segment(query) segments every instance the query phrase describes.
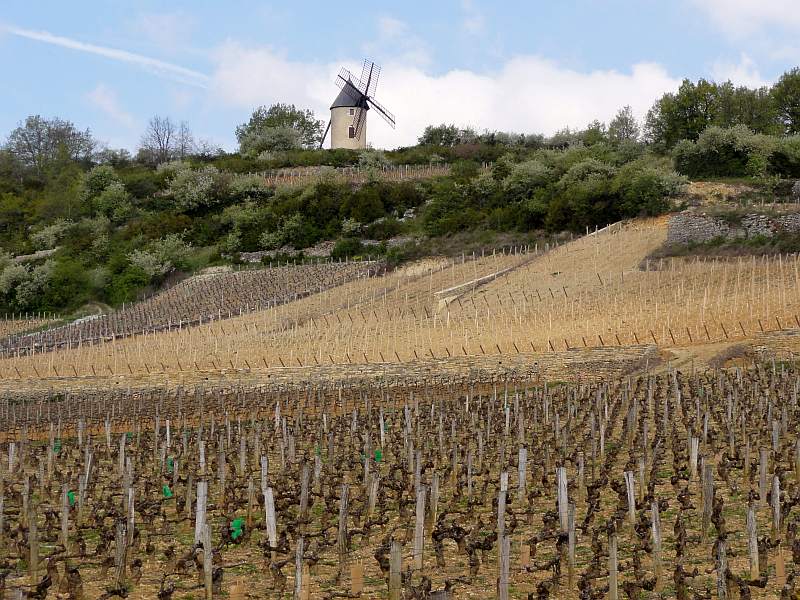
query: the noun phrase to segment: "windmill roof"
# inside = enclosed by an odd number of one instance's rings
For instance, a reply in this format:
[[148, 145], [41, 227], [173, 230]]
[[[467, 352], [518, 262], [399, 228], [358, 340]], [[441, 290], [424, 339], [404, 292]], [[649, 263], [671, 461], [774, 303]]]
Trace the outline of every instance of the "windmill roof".
[[357, 107], [358, 103], [346, 90], [348, 86], [355, 92], [360, 94], [357, 89], [348, 82], [343, 88], [337, 96], [330, 108], [331, 109], [342, 107]]

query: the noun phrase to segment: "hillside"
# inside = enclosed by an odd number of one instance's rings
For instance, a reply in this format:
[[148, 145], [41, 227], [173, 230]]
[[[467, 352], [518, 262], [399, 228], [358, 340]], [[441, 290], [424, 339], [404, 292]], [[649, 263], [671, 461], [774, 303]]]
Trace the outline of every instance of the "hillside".
[[384, 267], [378, 262], [321, 262], [296, 266], [284, 266], [200, 275], [181, 282], [145, 300], [112, 312], [82, 319], [64, 326], [46, 329], [33, 334], [13, 336], [0, 340], [0, 351], [6, 354], [40, 352], [62, 347], [70, 347], [165, 330], [180, 329], [247, 313], [282, 304], [341, 285], [348, 281], [377, 274]]
[[[135, 376], [176, 379], [233, 374], [256, 379], [290, 375], [295, 368], [297, 377], [340, 377], [356, 368], [370, 372], [395, 364], [410, 368], [427, 364], [443, 370], [450, 360], [462, 370], [493, 356], [499, 362], [547, 365], [573, 353], [598, 351], [607, 357], [620, 350], [621, 369], [628, 359], [622, 349], [629, 348], [645, 356], [647, 346], [662, 351], [653, 361], [685, 360], [694, 354], [706, 362], [744, 343], [735, 353], [752, 355], [752, 347], [768, 348], [779, 339], [783, 354], [795, 348], [794, 337], [784, 335], [799, 326], [800, 286], [798, 255], [704, 259], [689, 257], [649, 260], [648, 256], [666, 241], [668, 219], [660, 218], [619, 223], [553, 248], [518, 248], [502, 253], [424, 260], [376, 277], [352, 277], [361, 267], [352, 264], [344, 280], [332, 281], [314, 294], [269, 307], [261, 306], [241, 316], [122, 339], [107, 336], [97, 345], [82, 344], [72, 349], [0, 360], [0, 377], [13, 379], [77, 377], [85, 385]], [[270, 292], [284, 298], [307, 267], [283, 268], [283, 292]], [[241, 297], [224, 291], [231, 280], [220, 277], [212, 287], [235, 308]], [[151, 309], [152, 301], [126, 309], [132, 314]], [[562, 376], [589, 375], [578, 367], [565, 370]]]

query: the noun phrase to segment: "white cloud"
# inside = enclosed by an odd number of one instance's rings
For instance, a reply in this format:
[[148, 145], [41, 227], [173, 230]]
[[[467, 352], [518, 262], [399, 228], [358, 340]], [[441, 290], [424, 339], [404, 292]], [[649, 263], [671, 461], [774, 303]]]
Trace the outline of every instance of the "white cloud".
[[432, 62], [429, 48], [425, 41], [414, 33], [406, 22], [390, 16], [383, 16], [378, 19], [377, 28], [378, 35], [375, 40], [362, 44], [362, 49], [365, 55], [373, 57], [378, 60], [383, 61], [389, 57], [410, 64], [424, 66]]
[[717, 61], [713, 66], [712, 71], [712, 75], [715, 81], [722, 82], [730, 80], [734, 84], [753, 88], [757, 88], [770, 85], [771, 82], [764, 80], [761, 75], [755, 62], [746, 54], [742, 52], [739, 62], [735, 63], [723, 61]]
[[728, 34], [737, 37], [746, 37], [757, 33], [766, 28], [800, 31], [800, 2], [796, 0], [691, 0], [693, 4], [706, 12], [711, 21]]
[[132, 130], [135, 126], [136, 122], [133, 116], [121, 107], [117, 95], [115, 91], [104, 84], [100, 82], [93, 90], [86, 94], [87, 99], [92, 105], [100, 110], [118, 124]]
[[468, 33], [475, 35], [483, 33], [485, 28], [485, 19], [483, 15], [476, 6], [473, 0], [462, 0], [461, 4], [463, 15], [462, 24], [462, 28]]
[[[483, 129], [551, 133], [566, 126], [583, 127], [594, 119], [609, 121], [621, 106], [630, 104], [639, 119], [662, 93], [677, 89], [680, 82], [655, 63], [636, 63], [625, 73], [611, 70], [577, 71], [538, 56], [519, 56], [508, 61], [495, 73], [482, 74], [467, 70], [453, 70], [433, 76], [422, 68], [397, 60], [384, 63], [376, 98], [397, 116], [397, 129], [393, 130], [373, 112], [369, 118], [368, 141], [377, 147], [392, 147], [413, 144], [427, 124], [452, 123]], [[352, 62], [320, 64], [291, 61], [266, 47], [251, 48], [230, 41], [215, 52], [211, 89], [217, 102], [248, 111], [258, 105], [281, 101], [312, 108], [320, 118], [328, 119], [328, 107], [338, 92], [334, 79], [341, 66], [360, 72], [360, 64]]]
[[191, 18], [184, 14], [178, 13], [147, 13], [139, 16], [133, 23], [133, 29], [157, 46], [168, 51], [173, 51], [184, 46], [190, 35], [192, 24]]
[[119, 49], [95, 45], [69, 38], [55, 35], [46, 31], [37, 31], [8, 26], [0, 25], [0, 28], [13, 35], [74, 50], [102, 56], [114, 60], [132, 64], [158, 75], [181, 83], [198, 87], [206, 87], [208, 82], [208, 75], [168, 62]]
[[[212, 94], [231, 106], [250, 108], [274, 102], [289, 102], [299, 105], [309, 105], [318, 110], [324, 106], [327, 96], [334, 92], [333, 82], [338, 69], [333, 71], [327, 66], [293, 61], [267, 47], [246, 47], [237, 42], [229, 41], [218, 48], [211, 54], [216, 66], [212, 75], [210, 87]], [[349, 64], [350, 69], [356, 71], [354, 64]], [[325, 81], [329, 82], [328, 86], [323, 85]], [[326, 86], [331, 92], [326, 93]]]

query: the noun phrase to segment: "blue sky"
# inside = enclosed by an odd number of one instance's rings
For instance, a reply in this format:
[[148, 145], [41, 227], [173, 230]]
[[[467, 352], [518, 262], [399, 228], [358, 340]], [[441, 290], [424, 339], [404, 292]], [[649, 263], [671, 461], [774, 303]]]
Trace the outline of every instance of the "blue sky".
[[677, 87], [682, 77], [704, 77], [750, 85], [768, 84], [800, 62], [800, 0], [551, 0], [488, 2], [465, 0], [374, 2], [359, 5], [297, 0], [290, 3], [243, 1], [114, 2], [93, 0], [63, 1], [5, 2], [0, 8], [0, 67], [6, 85], [0, 95], [0, 140], [27, 115], [61, 116], [90, 129], [107, 145], [134, 149], [149, 117], [155, 114], [188, 121], [195, 135], [232, 150], [235, 146], [234, 130], [257, 105], [281, 101], [313, 108], [322, 119], [337, 91], [333, 80], [341, 65], [355, 70], [366, 55], [384, 66], [376, 97], [398, 116], [395, 131], [371, 115], [367, 138], [378, 148], [413, 143], [425, 124], [447, 122], [487, 129], [550, 133], [564, 126], [581, 127], [594, 119], [608, 120], [621, 105], [630, 104], [641, 117], [659, 94]]

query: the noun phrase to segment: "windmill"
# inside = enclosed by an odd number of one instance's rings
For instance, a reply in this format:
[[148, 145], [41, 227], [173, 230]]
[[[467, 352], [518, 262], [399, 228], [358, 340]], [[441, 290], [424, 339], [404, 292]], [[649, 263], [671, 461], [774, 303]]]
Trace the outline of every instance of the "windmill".
[[388, 110], [375, 100], [374, 96], [380, 73], [380, 67], [370, 60], [364, 60], [360, 79], [343, 67], [335, 80], [341, 90], [331, 106], [331, 117], [320, 144], [320, 149], [330, 129], [331, 135], [331, 148], [362, 149], [366, 147], [366, 119], [368, 110], [373, 107], [391, 127], [395, 128], [395, 118]]

